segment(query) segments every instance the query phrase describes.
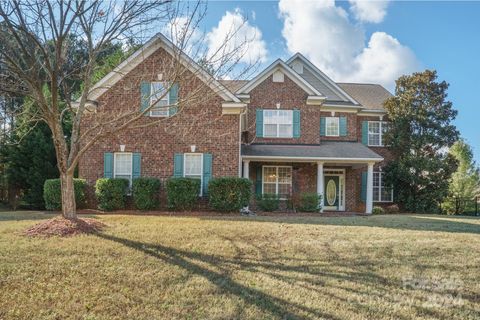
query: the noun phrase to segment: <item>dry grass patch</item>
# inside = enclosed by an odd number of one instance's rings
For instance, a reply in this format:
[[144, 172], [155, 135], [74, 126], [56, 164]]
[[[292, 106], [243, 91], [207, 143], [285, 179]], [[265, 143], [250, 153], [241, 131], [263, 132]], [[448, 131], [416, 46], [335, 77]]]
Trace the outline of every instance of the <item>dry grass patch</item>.
[[0, 319], [299, 319], [480, 319], [480, 268], [480, 220], [476, 218], [456, 218], [437, 216], [403, 215], [360, 217], [205, 217], [99, 216], [95, 218], [110, 227], [96, 234], [69, 237], [31, 238], [17, 235], [21, 231], [50, 216], [26, 213], [0, 213]]

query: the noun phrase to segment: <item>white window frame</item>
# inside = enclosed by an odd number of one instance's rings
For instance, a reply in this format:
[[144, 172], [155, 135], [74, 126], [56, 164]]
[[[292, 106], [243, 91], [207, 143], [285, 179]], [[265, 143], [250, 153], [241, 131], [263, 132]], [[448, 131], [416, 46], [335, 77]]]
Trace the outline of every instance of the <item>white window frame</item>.
[[[340, 133], [339, 128], [340, 130], [339, 121], [339, 117], [325, 117], [325, 136], [332, 137], [339, 137], [340, 135]], [[334, 134], [329, 134], [329, 129], [328, 131], [330, 121], [332, 121], [336, 122], [336, 133]]]
[[[393, 202], [393, 188], [391, 188], [390, 197], [390, 199], [382, 199], [383, 191], [386, 187], [383, 184], [383, 180], [384, 172], [380, 171], [374, 171], [373, 173], [374, 177], [375, 175], [379, 175], [378, 178], [379, 185], [378, 188], [378, 200], [373, 202], [380, 203], [389, 203]], [[372, 187], [374, 191], [375, 193], [375, 186]], [[375, 179], [372, 180], [375, 181]]]
[[[290, 192], [292, 188], [293, 178], [293, 170], [292, 166], [279, 166], [269, 165], [265, 165], [263, 166], [262, 167], [262, 195], [265, 194], [264, 191], [265, 180], [264, 177], [265, 172], [265, 168], [276, 168], [276, 173], [275, 190], [275, 194], [278, 195], [279, 189], [279, 185], [282, 184], [286, 184], [284, 183], [279, 183], [279, 176], [278, 171], [279, 173], [279, 168], [288, 168], [290, 169], [290, 173], [291, 179], [289, 184], [290, 188]], [[286, 198], [280, 198], [280, 200], [286, 200]], [[272, 184], [274, 183], [269, 183]]]
[[[384, 147], [383, 135], [384, 133], [384, 126], [388, 126], [388, 122], [386, 121], [368, 121], [367, 130], [367, 134], [368, 146], [375, 147]], [[379, 125], [379, 133], [370, 133], [370, 124], [372, 123], [378, 123]], [[379, 143], [378, 145], [370, 143], [370, 135], [378, 135], [379, 137]]]
[[[272, 109], [264, 109], [263, 112], [263, 137], [268, 138], [293, 138], [293, 110], [284, 110], [276, 109], [278, 110]], [[276, 114], [277, 120], [279, 116], [278, 117], [279, 112], [286, 112], [290, 113], [291, 119], [292, 119], [291, 123], [279, 123], [277, 122], [276, 124], [270, 123], [266, 123], [265, 118], [266, 120], [266, 112], [275, 112]], [[280, 125], [290, 125], [291, 127], [291, 135], [287, 136], [280, 136]], [[276, 135], [267, 135], [266, 132], [266, 128], [265, 130], [266, 125], [276, 125]]]
[[[162, 99], [157, 101], [155, 97], [154, 90], [154, 85], [159, 83], [162, 84], [162, 85], [165, 90], [168, 88], [168, 83], [161, 81], [154, 81], [150, 83], [150, 93], [151, 91], [150, 100], [150, 104], [151, 108], [149, 112], [150, 117], [169, 117], [169, 113], [170, 97], [169, 90], [168, 92], [167, 90], [165, 95]], [[160, 107], [152, 106], [156, 103], [160, 102], [161, 101], [166, 101], [167, 105], [166, 107]], [[156, 108], [161, 109], [163, 109], [162, 108], [166, 110], [166, 114], [162, 113], [163, 114], [154, 114]], [[163, 111], [165, 110], [160, 110]]]
[[200, 156], [201, 161], [200, 166], [201, 173], [200, 174], [200, 183], [201, 181], [200, 188], [200, 192], [199, 196], [202, 196], [203, 194], [203, 153], [184, 153], [183, 160], [183, 177], [188, 178], [186, 175], [186, 160], [188, 155], [192, 156], [190, 155]]
[[[116, 166], [117, 162], [117, 156], [120, 155], [130, 155], [131, 162], [130, 169], [129, 187], [133, 186], [132, 185], [133, 177], [133, 153], [127, 152], [115, 152], [114, 155], [113, 174], [113, 178], [116, 178], [117, 176], [117, 170]], [[124, 176], [123, 173], [122, 176]]]

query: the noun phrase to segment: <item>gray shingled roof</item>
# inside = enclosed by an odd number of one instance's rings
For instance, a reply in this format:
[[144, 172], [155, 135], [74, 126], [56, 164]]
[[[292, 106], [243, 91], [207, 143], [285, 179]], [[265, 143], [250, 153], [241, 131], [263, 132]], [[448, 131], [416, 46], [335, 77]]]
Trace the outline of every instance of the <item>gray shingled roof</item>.
[[387, 99], [393, 95], [382, 86], [377, 84], [348, 83], [337, 83], [343, 90], [364, 107], [367, 109], [371, 109], [384, 110], [383, 102]]
[[247, 80], [217, 80], [230, 91], [233, 93], [234, 93], [237, 91], [247, 83], [250, 82]]
[[284, 158], [295, 157], [317, 158], [346, 159], [363, 159], [382, 160], [382, 157], [365, 146], [363, 144], [355, 142], [328, 142], [324, 141], [319, 145], [294, 145], [288, 144], [284, 145], [266, 144], [262, 144], [242, 145], [241, 152], [242, 156], [261, 157], [263, 156]]
[[[393, 95], [382, 86], [377, 84], [349, 83], [337, 83], [340, 87], [342, 89], [362, 106], [366, 109], [370, 109], [383, 110], [383, 102]], [[247, 80], [220, 80], [218, 81], [234, 94], [237, 91], [247, 83], [250, 82]], [[340, 101], [328, 101], [341, 105], [353, 105], [352, 103]]]

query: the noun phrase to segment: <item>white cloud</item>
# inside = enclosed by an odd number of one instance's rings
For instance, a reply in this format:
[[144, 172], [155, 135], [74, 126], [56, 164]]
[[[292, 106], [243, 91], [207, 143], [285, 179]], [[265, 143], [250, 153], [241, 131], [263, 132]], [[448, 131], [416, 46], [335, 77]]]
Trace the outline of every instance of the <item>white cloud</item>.
[[350, 9], [353, 13], [356, 19], [363, 22], [379, 23], [383, 21], [387, 13], [388, 0], [383, 1], [381, 0], [349, 0], [350, 5]]
[[398, 40], [384, 32], [374, 32], [371, 37], [367, 47], [360, 54], [355, 57], [356, 72], [353, 74], [351, 79], [346, 78], [351, 81], [370, 82], [380, 83], [389, 87], [393, 84], [393, 80], [397, 79], [402, 74], [416, 70], [419, 65], [413, 52], [407, 47], [401, 44]]
[[419, 64], [413, 52], [393, 37], [383, 32], [375, 32], [370, 38], [366, 47], [365, 31], [362, 25], [353, 23], [349, 15], [343, 8], [336, 6], [334, 0], [314, 1], [300, 1], [280, 0], [279, 4], [280, 14], [284, 21], [282, 33], [286, 41], [287, 48], [291, 53], [300, 52], [306, 56], [323, 71], [337, 81], [368, 82], [379, 83], [390, 89], [393, 89], [394, 81], [400, 75], [414, 71]]
[[258, 61], [264, 63], [267, 59], [268, 53], [265, 42], [262, 38], [262, 31], [257, 27], [252, 25], [244, 17], [238, 8], [232, 12], [228, 10], [219, 22], [217, 26], [207, 33], [206, 38], [208, 46], [208, 55], [211, 57], [228, 55], [234, 52], [233, 56], [239, 58], [239, 62], [249, 63], [254, 63]]

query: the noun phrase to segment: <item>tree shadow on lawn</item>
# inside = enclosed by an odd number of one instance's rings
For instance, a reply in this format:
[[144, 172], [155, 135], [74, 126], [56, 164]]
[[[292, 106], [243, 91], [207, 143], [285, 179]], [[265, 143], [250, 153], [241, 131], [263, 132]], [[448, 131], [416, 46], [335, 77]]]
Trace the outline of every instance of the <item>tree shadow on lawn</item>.
[[263, 216], [249, 217], [229, 216], [219, 217], [215, 216], [205, 217], [199, 219], [206, 220], [240, 221], [245, 222], [250, 221], [289, 224], [303, 224], [333, 226], [339, 226], [352, 227], [350, 226], [389, 228], [400, 230], [425, 231], [447, 232], [454, 233], [465, 233], [480, 234], [480, 218], [476, 217], [452, 217], [441, 215], [389, 215], [359, 216], [337, 217], [327, 217], [319, 215], [317, 216], [297, 216], [286, 216]]
[[[239, 264], [241, 268], [258, 267], [258, 263], [248, 262], [241, 263], [237, 260], [224, 259], [218, 256], [187, 251], [176, 249], [158, 244], [150, 244], [114, 236], [102, 233], [95, 234], [101, 238], [119, 243], [125, 246], [142, 252], [150, 256], [168, 263], [182, 268], [193, 274], [203, 277], [223, 291], [234, 295], [242, 299], [247, 303], [256, 307], [277, 317], [284, 319], [290, 319], [305, 318], [303, 314], [307, 314], [312, 318], [318, 318], [339, 319], [338, 317], [302, 305], [279, 298], [239, 283], [234, 280], [229, 276], [231, 263]], [[200, 265], [205, 263], [212, 267], [221, 271], [215, 271]], [[275, 267], [283, 267], [280, 265], [275, 265]], [[291, 268], [283, 266], [288, 270]]]
[[[408, 298], [413, 292], [402, 290], [402, 282], [395, 278], [386, 278], [374, 272], [377, 262], [368, 260], [366, 257], [352, 258], [337, 255], [333, 251], [331, 257], [326, 260], [300, 259], [285, 257], [278, 257], [267, 254], [261, 254], [261, 259], [253, 259], [243, 254], [241, 249], [233, 238], [222, 237], [222, 240], [228, 242], [235, 247], [236, 254], [231, 258], [224, 257], [216, 254], [208, 254], [173, 248], [158, 244], [151, 244], [119, 237], [103, 233], [96, 233], [100, 238], [118, 243], [129, 248], [136, 250], [164, 262], [181, 268], [192, 274], [206, 279], [226, 294], [231, 294], [243, 300], [246, 304], [251, 305], [276, 318], [288, 319], [307, 318], [316, 319], [320, 318], [339, 319], [335, 314], [330, 314], [322, 311], [321, 302], [317, 304], [318, 308], [313, 308], [281, 298], [243, 284], [233, 279], [231, 274], [236, 270], [260, 274], [284, 283], [288, 286], [294, 286], [308, 290], [327, 298], [335, 300], [345, 309], [355, 314], [361, 313], [365, 316], [384, 312], [383, 307], [401, 304], [397, 297]], [[432, 314], [433, 310], [424, 309], [416, 305], [411, 305], [413, 313]], [[404, 314], [392, 311], [396, 319], [410, 319]], [[439, 313], [437, 318], [445, 318], [445, 314]], [[288, 261], [292, 261], [295, 265], [289, 265]], [[329, 252], [334, 249], [324, 248]], [[425, 292], [429, 289], [419, 289]]]

